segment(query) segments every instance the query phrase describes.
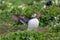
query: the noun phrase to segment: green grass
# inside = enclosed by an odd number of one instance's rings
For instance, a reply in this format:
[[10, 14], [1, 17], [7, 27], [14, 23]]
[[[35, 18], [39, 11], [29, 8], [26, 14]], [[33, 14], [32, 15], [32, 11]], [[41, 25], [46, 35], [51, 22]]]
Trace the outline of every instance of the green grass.
[[[22, 25], [17, 23], [19, 23], [12, 19], [12, 14], [20, 14], [20, 15], [25, 15], [26, 17], [28, 17], [28, 18], [31, 17], [31, 16], [33, 13], [40, 13], [43, 14], [44, 16], [40, 18], [39, 18], [40, 24], [39, 27], [46, 27], [47, 26], [52, 28], [53, 27], [54, 28], [54, 27], [59, 27], [60, 26], [60, 6], [59, 5], [55, 5], [55, 4], [52, 6], [51, 7], [48, 7], [46, 9], [44, 9], [43, 10], [41, 9], [43, 7], [44, 3], [40, 3], [40, 1], [39, 2], [35, 0], [36, 1], [36, 3], [33, 3], [33, 0], [30, 0], [28, 1], [28, 0], [18, 0], [18, 1], [17, 0], [4, 0], [5, 3], [2, 3], [2, 5], [0, 5], [0, 30], [13, 30], [13, 29], [16, 29], [16, 30], [26, 30], [27, 29], [27, 26], [26, 25]], [[25, 9], [23, 11], [22, 8], [18, 8], [20, 5], [23, 5], [23, 7], [25, 7]], [[58, 17], [55, 19], [55, 17]], [[57, 30], [57, 29], [54, 29], [54, 30]], [[59, 24], [57, 25], [57, 24]], [[32, 4], [31, 3], [32, 3]], [[59, 10], [59, 11], [58, 11]], [[18, 24], [18, 25], [17, 24]], [[55, 25], [56, 25], [56, 26]], [[58, 30], [59, 30], [59, 29]]]
[[[33, 0], [4, 0], [4, 1], [1, 6], [1, 3], [0, 6], [0, 33], [4, 35], [0, 35], [0, 40], [21, 40], [19, 39], [24, 40], [30, 40], [31, 37], [31, 40], [60, 40], [60, 5], [55, 5], [54, 3], [54, 5], [50, 7], [46, 7], [48, 8], [42, 10], [41, 8], [42, 8], [45, 3], [40, 3], [40, 1], [39, 0], [37, 1], [35, 0], [36, 2], [34, 5]], [[30, 18], [33, 13], [40, 13], [44, 15], [44, 16], [39, 18], [40, 23], [39, 28], [43, 27], [42, 28], [47, 27], [51, 30], [44, 31], [42, 32], [40, 31], [41, 32], [31, 31], [27, 31], [27, 26], [28, 25], [18, 24], [20, 23], [16, 21], [12, 18], [12, 14], [17, 14], [24, 15], [29, 18]], [[19, 8], [20, 5], [24, 5], [22, 6], [25, 7], [25, 8], [23, 11], [21, 6], [21, 8]], [[4, 34], [2, 32], [4, 31], [8, 31], [8, 33]], [[10, 32], [15, 30], [16, 31], [20, 30], [20, 32]], [[25, 29], [26, 31], [24, 31]], [[5, 3], [4, 4], [4, 2], [5, 2]], [[11, 3], [12, 3], [12, 4], [11, 5]], [[31, 3], [32, 3], [32, 4], [31, 5]]]
[[56, 33], [52, 32], [48, 32], [44, 31], [46, 32], [42, 32], [30, 31], [18, 31], [16, 32], [11, 32], [7, 34], [3, 35], [0, 35], [0, 40], [60, 40], [60, 32]]

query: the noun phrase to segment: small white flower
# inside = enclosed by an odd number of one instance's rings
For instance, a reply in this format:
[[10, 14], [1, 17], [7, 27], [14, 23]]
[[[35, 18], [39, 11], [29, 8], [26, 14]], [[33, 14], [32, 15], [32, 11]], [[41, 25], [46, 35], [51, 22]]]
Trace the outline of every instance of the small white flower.
[[52, 1], [53, 4], [56, 2]]
[[53, 17], [56, 19], [58, 17]]
[[12, 3], [7, 3], [10, 5], [12, 5]]
[[18, 5], [18, 8], [22, 8], [23, 6], [24, 5], [20, 5], [19, 7]]
[[5, 1], [2, 1], [2, 3], [5, 3]]
[[43, 8], [46, 8], [46, 6], [45, 4]]
[[18, 8], [22, 8], [23, 11], [25, 9], [25, 5], [24, 4], [19, 6], [18, 7]]
[[53, 26], [56, 27], [56, 25]]
[[26, 8], [24, 7], [21, 9], [24, 10]]
[[11, 6], [11, 9], [15, 8], [13, 7], [15, 6]]
[[58, 0], [55, 0], [57, 6], [58, 3]]
[[36, 1], [32, 2], [35, 4], [36, 4]]
[[46, 5], [45, 5], [41, 8], [44, 9], [46, 8]]

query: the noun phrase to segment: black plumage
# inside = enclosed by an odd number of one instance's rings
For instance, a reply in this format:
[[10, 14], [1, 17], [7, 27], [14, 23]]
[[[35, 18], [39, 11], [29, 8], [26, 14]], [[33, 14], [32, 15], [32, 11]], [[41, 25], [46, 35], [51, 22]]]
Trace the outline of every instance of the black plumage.
[[52, 5], [52, 1], [50, 0], [46, 3], [46, 6], [51, 6]]

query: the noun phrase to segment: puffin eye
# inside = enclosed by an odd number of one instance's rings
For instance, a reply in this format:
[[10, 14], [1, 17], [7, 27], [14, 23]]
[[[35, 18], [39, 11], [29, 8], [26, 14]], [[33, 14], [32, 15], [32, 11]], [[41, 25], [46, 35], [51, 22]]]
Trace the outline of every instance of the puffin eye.
[[37, 14], [33, 14], [32, 17], [36, 17]]

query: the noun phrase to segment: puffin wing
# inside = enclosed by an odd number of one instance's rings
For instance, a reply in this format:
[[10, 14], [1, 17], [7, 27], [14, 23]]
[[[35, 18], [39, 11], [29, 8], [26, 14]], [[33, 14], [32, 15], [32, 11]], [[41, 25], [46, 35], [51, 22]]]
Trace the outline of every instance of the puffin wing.
[[18, 15], [12, 15], [12, 18], [15, 20], [20, 20], [21, 23], [26, 24], [28, 23], [29, 19], [24, 16]]
[[21, 16], [20, 14], [19, 19], [23, 24], [26, 23], [27, 24], [29, 20], [29, 19], [24, 16]]

